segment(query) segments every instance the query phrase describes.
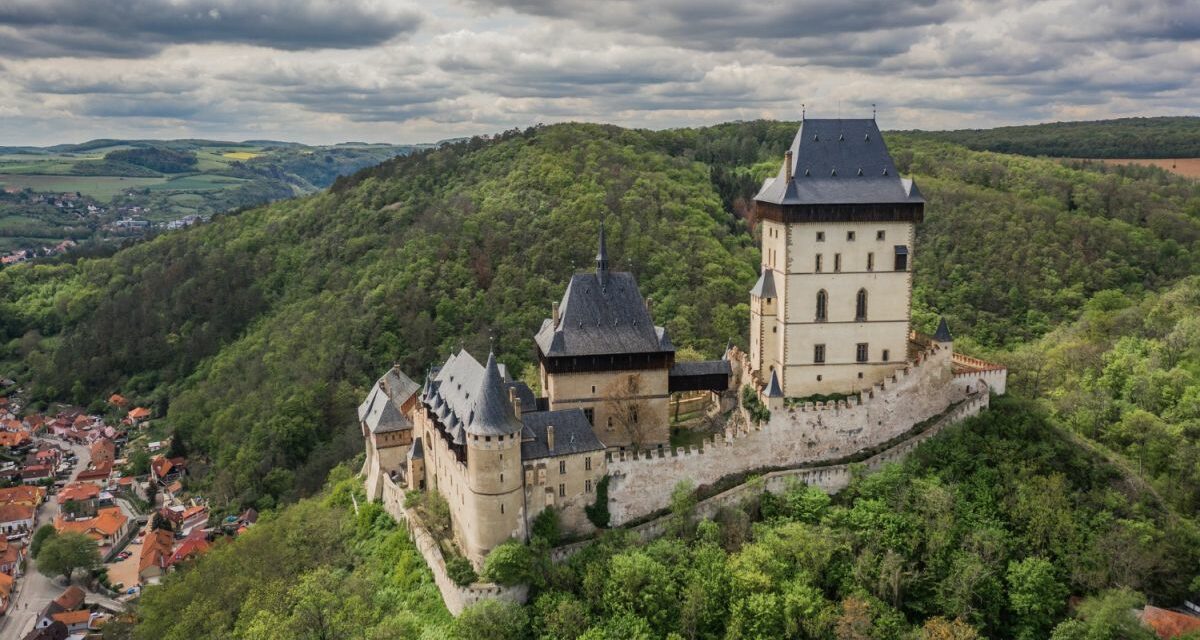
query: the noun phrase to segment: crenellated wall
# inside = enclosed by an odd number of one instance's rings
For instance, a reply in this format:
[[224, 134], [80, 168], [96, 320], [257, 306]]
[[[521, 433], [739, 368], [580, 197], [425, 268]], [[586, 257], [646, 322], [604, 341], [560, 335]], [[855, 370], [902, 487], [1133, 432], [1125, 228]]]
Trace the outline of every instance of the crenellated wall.
[[897, 371], [872, 389], [847, 401], [785, 406], [773, 410], [769, 422], [753, 426], [741, 411], [741, 419], [731, 420], [723, 439], [713, 439], [700, 448], [693, 447], [638, 453], [626, 452], [612, 454], [608, 463], [610, 511], [614, 527], [667, 508], [672, 490], [679, 480], [690, 479], [697, 487], [713, 484], [725, 477], [759, 470], [792, 468], [816, 462], [841, 458], [878, 446], [899, 437], [917, 425], [946, 411], [954, 403], [968, 398], [976, 391], [980, 377], [960, 378], [953, 375], [951, 348], [934, 343], [918, 360]]
[[445, 561], [437, 541], [425, 528], [418, 518], [413, 516], [404, 507], [404, 491], [385, 474], [381, 474], [376, 480], [381, 488], [381, 502], [386, 512], [399, 522], [406, 524], [411, 538], [429, 567], [449, 612], [456, 616], [469, 606], [486, 599], [493, 599], [523, 604], [528, 596], [528, 587], [524, 585], [509, 587], [488, 583], [476, 583], [466, 587], [460, 587], [451, 580], [446, 570]]

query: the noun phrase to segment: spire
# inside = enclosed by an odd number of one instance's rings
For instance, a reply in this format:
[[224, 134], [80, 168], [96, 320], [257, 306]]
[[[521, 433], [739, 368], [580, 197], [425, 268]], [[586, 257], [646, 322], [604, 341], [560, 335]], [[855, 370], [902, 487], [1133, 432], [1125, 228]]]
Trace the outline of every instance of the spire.
[[603, 221], [600, 228], [598, 252], [596, 256], [596, 267], [597, 273], [603, 274], [609, 270], [609, 262], [606, 244], [606, 239]]
[[952, 342], [952, 337], [944, 317], [940, 317], [938, 326], [932, 340], [938, 342], [947, 343]]
[[772, 370], [771, 374], [771, 378], [765, 392], [766, 397], [771, 398], [776, 398], [783, 397], [783, 393], [775, 370]]
[[495, 436], [515, 433], [521, 429], [521, 423], [514, 417], [512, 406], [507, 397], [494, 352], [490, 352], [480, 385], [471, 421], [466, 426], [466, 431], [474, 435]]

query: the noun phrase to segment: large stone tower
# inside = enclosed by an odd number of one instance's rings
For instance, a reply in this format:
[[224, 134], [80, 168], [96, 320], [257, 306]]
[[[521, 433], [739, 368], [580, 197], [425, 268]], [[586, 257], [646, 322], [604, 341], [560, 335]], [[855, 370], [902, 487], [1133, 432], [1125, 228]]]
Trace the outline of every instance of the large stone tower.
[[751, 292], [751, 366], [764, 384], [775, 374], [786, 397], [855, 392], [884, 378], [906, 362], [910, 320], [911, 280], [915, 224], [923, 219], [924, 200], [913, 181], [900, 178], [874, 119], [804, 119], [776, 177], [767, 180], [755, 198], [762, 234], [762, 275]]

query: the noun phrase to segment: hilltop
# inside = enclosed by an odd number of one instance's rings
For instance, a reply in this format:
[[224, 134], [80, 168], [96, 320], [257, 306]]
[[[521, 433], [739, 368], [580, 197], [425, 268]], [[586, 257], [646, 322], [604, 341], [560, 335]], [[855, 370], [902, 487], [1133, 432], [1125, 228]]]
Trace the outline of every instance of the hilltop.
[[984, 129], [968, 129], [948, 131], [918, 131], [908, 132], [922, 137], [959, 144], [971, 149], [1028, 155], [1072, 158], [1200, 158], [1200, 116], [1181, 117], [1144, 117], [1089, 121], [1060, 122]]
[[[493, 335], [502, 360], [518, 375], [532, 350], [530, 338], [572, 270], [588, 265], [601, 218], [607, 217], [613, 263], [635, 273], [680, 348], [714, 358], [728, 341], [746, 339], [747, 295], [759, 263], [752, 212], [745, 204], [794, 134], [794, 123], [753, 122], [657, 132], [578, 124], [555, 125], [465, 141], [396, 158], [335, 181], [330, 191], [277, 203], [127, 248], [108, 258], [0, 271], [0, 342], [6, 344], [5, 372], [29, 383], [35, 399], [83, 403], [120, 391], [153, 406], [207, 471], [191, 481], [219, 501], [265, 507], [314, 491], [329, 467], [360, 449], [353, 408], [378, 369], [393, 362], [417, 372], [462, 345], [481, 352]], [[901, 172], [916, 176], [930, 204], [916, 242], [914, 320], [927, 331], [942, 313], [960, 338], [989, 350], [1020, 345], [1077, 316], [1079, 308], [1100, 291], [1114, 289], [1135, 297], [1167, 286], [1198, 269], [1200, 233], [1197, 186], [1160, 171], [1133, 167], [1068, 167], [1053, 161], [987, 153], [913, 136], [893, 136], [888, 139]]]

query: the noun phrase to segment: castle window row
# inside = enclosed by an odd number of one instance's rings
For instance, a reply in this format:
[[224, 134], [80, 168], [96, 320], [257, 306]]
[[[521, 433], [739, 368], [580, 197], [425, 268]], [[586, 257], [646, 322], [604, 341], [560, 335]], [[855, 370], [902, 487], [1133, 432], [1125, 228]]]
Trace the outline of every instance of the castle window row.
[[[894, 271], [907, 271], [907, 247], [900, 245], [896, 245]], [[814, 267], [814, 272], [818, 273], [822, 273], [824, 269], [824, 265], [823, 254], [815, 254]], [[866, 267], [866, 271], [870, 272], [875, 270], [875, 256], [874, 252], [867, 253]], [[834, 257], [833, 271], [839, 274], [842, 270], [842, 255], [835, 252]], [[769, 258], [768, 264], [774, 267], [775, 261], [773, 255], [773, 250], [768, 253]]]
[[[876, 241], [885, 241], [886, 237], [886, 231], [881, 229], [876, 231]], [[816, 231], [816, 242], [825, 242], [825, 231]], [[847, 231], [846, 239], [851, 242], [856, 240], [856, 232], [852, 230]], [[777, 231], [770, 235], [770, 237], [778, 237]]]
[[[813, 352], [813, 364], [824, 364], [826, 361], [826, 344], [815, 344]], [[856, 346], [856, 362], [865, 363], [869, 361], [869, 343], [858, 343]], [[887, 362], [890, 360], [890, 350], [884, 348], [881, 353], [881, 362]]]
[[[864, 289], [859, 289], [856, 295], [855, 317], [855, 321], [864, 323], [867, 319], [868, 292]], [[816, 297], [815, 321], [823, 322], [828, 320], [828, 293], [824, 290], [819, 290]]]

